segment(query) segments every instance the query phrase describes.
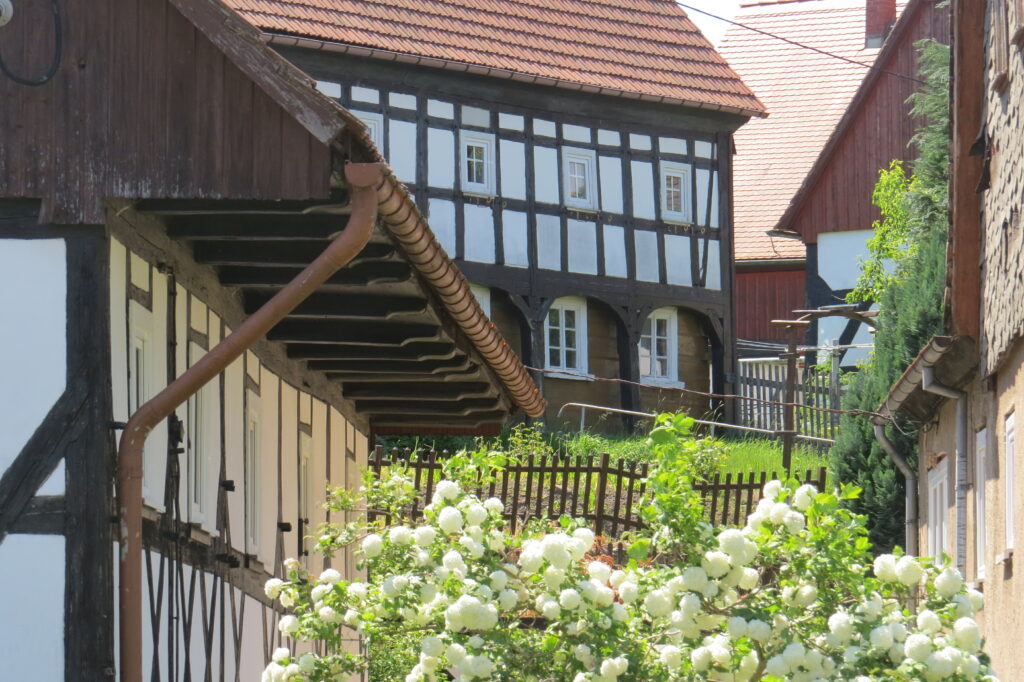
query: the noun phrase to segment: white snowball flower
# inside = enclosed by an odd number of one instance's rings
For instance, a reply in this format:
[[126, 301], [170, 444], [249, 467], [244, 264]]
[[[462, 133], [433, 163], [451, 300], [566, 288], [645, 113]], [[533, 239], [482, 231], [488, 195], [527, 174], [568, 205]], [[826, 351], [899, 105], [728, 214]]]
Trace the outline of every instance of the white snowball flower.
[[325, 606], [318, 610], [318, 615], [321, 621], [330, 624], [340, 623], [343, 619], [342, 615], [329, 606]]
[[275, 649], [271, 658], [272, 661], [279, 664], [283, 664], [290, 659], [291, 653], [289, 649], [285, 647], [280, 647]]
[[442, 557], [442, 566], [450, 571], [459, 571], [466, 572], [467, 567], [461, 553], [453, 549], [448, 552]]
[[701, 566], [710, 578], [718, 578], [724, 576], [731, 568], [729, 557], [725, 553], [717, 551], [707, 551], [701, 561]]
[[364, 538], [361, 544], [362, 551], [367, 557], [372, 558], [379, 556], [382, 552], [383, 542], [381, 537], [376, 534], [370, 534]]
[[490, 513], [498, 515], [502, 514], [504, 510], [504, 505], [500, 499], [493, 497], [484, 501], [483, 506]]
[[784, 502], [777, 502], [771, 506], [769, 513], [769, 519], [774, 525], [782, 524], [785, 517], [791, 510], [790, 506]]
[[840, 643], [845, 643], [850, 640], [853, 634], [853, 620], [849, 614], [845, 612], [839, 611], [830, 616], [828, 620], [829, 631], [835, 636]]
[[776, 655], [769, 658], [765, 667], [765, 673], [774, 677], [785, 678], [789, 675], [790, 670], [790, 666], [781, 655]]
[[884, 582], [894, 582], [898, 579], [896, 569], [897, 564], [894, 555], [890, 554], [882, 554], [875, 558], [873, 565], [873, 570], [876, 578]]
[[763, 497], [768, 499], [774, 502], [782, 490], [782, 483], [778, 480], [773, 480], [766, 483], [763, 489]]
[[743, 569], [743, 574], [739, 581], [738, 585], [741, 589], [749, 591], [755, 589], [760, 583], [760, 573], [754, 568], [747, 567]]
[[601, 561], [593, 561], [588, 565], [587, 570], [588, 575], [602, 584], [608, 584], [611, 574], [611, 568], [605, 563]]
[[347, 594], [352, 596], [359, 601], [365, 599], [368, 593], [368, 586], [364, 583], [358, 582], [354, 582], [349, 584], [346, 590]]
[[287, 615], [282, 617], [278, 624], [278, 628], [280, 632], [286, 635], [291, 635], [295, 633], [299, 630], [300, 624], [297, 618], [291, 615]]
[[276, 578], [272, 578], [267, 580], [264, 586], [264, 590], [265, 594], [269, 599], [274, 600], [278, 598], [285, 584], [283, 580]]
[[612, 619], [617, 622], [626, 622], [629, 618], [629, 614], [626, 608], [621, 603], [615, 602], [612, 605]]
[[930, 634], [938, 632], [942, 627], [940, 619], [936, 613], [928, 609], [920, 611], [917, 617], [917, 623], [918, 629], [925, 633]]
[[545, 536], [541, 541], [543, 556], [547, 561], [557, 568], [564, 569], [569, 565], [571, 558], [568, 548], [569, 541], [569, 537], [562, 533], [553, 533]]
[[530, 574], [536, 573], [539, 569], [543, 561], [543, 555], [539, 543], [532, 541], [528, 541], [524, 545], [518, 561], [519, 565], [525, 573]]
[[504, 611], [508, 611], [514, 608], [518, 602], [518, 593], [514, 590], [505, 588], [499, 592], [498, 599], [499, 607]]
[[896, 578], [903, 584], [907, 586], [913, 586], [919, 583], [925, 572], [919, 563], [913, 556], [905, 555], [896, 562], [895, 568]]
[[727, 631], [731, 639], [738, 639], [746, 635], [748, 626], [747, 621], [743, 618], [739, 616], [732, 616], [727, 621]]
[[437, 536], [437, 532], [432, 526], [422, 526], [415, 529], [412, 533], [415, 544], [420, 547], [428, 547], [433, 543]]
[[560, 588], [566, 577], [566, 573], [563, 569], [550, 566], [544, 571], [544, 581], [547, 589], [554, 591]]
[[802, 511], [806, 511], [810, 506], [814, 497], [817, 493], [817, 489], [812, 485], [808, 484], [804, 484], [799, 487], [794, 495], [793, 506]]
[[582, 527], [574, 530], [572, 534], [573, 537], [583, 541], [586, 547], [586, 551], [590, 551], [595, 541], [595, 534], [590, 528]]
[[626, 579], [627, 575], [624, 571], [616, 569], [611, 574], [609, 578], [609, 583], [613, 588], [618, 589], [621, 585]]
[[453, 534], [462, 530], [464, 521], [462, 514], [456, 507], [446, 507], [440, 511], [438, 518], [438, 527], [444, 532], [448, 534]]
[[433, 494], [432, 501], [435, 505], [447, 500], [450, 501], [456, 499], [461, 492], [459, 486], [456, 482], [448, 480], [441, 480], [437, 485]]
[[894, 641], [893, 634], [890, 628], [886, 625], [882, 625], [870, 630], [869, 640], [873, 648], [887, 650], [893, 645]]
[[816, 601], [818, 594], [818, 590], [816, 586], [812, 584], [804, 584], [797, 589], [792, 602], [799, 607], [805, 607], [811, 605]]
[[478, 526], [486, 520], [489, 514], [483, 504], [475, 503], [468, 507], [465, 514], [467, 523], [473, 526]]
[[785, 514], [782, 520], [782, 524], [792, 533], [797, 534], [805, 528], [806, 523], [804, 515], [797, 511], [791, 510]]
[[975, 612], [981, 611], [984, 604], [984, 595], [979, 590], [971, 588], [967, 592], [967, 596]]
[[407, 545], [412, 543], [412, 532], [408, 527], [401, 525], [392, 527], [389, 531], [388, 537], [391, 542], [398, 545]]
[[619, 593], [620, 597], [624, 603], [631, 603], [639, 597], [639, 589], [635, 582], [629, 581], [625, 581], [619, 585]]
[[571, 588], [563, 589], [559, 596], [559, 603], [563, 608], [572, 610], [580, 606], [582, 600], [579, 592]]
[[287, 608], [291, 608], [295, 603], [297, 595], [296, 590], [292, 588], [287, 588], [281, 591], [279, 598], [281, 605]]
[[423, 654], [433, 657], [440, 657], [444, 651], [444, 644], [442, 640], [436, 636], [432, 635], [426, 635], [421, 642], [421, 650]]
[[753, 640], [762, 643], [768, 641], [772, 634], [772, 630], [771, 625], [764, 621], [755, 619], [747, 622], [747, 636]]
[[317, 658], [313, 653], [305, 653], [298, 659], [298, 665], [300, 672], [307, 674], [314, 672]]
[[644, 608], [652, 618], [658, 618], [668, 615], [672, 610], [672, 601], [670, 592], [665, 589], [657, 589], [648, 594], [644, 601]]
[[311, 600], [315, 603], [321, 601], [326, 595], [332, 591], [332, 584], [317, 584], [311, 591]]
[[557, 620], [561, 614], [561, 608], [559, 603], [555, 601], [546, 601], [541, 608], [541, 612], [544, 617], [549, 620]]
[[318, 579], [320, 583], [333, 585], [341, 581], [342, 577], [341, 573], [335, 569], [330, 568], [323, 571], [320, 575]]
[[508, 575], [502, 568], [489, 573], [488, 579], [490, 587], [495, 591], [500, 591], [506, 587], [508, 582]]
[[708, 583], [708, 573], [700, 566], [690, 566], [685, 569], [681, 575], [682, 581], [686, 589], [695, 592], [702, 592], [706, 587]]
[[628, 659], [621, 657], [603, 660], [600, 667], [600, 673], [602, 677], [607, 680], [613, 680], [625, 673], [628, 668]]
[[794, 668], [801, 665], [804, 661], [807, 652], [803, 644], [799, 642], [790, 642], [784, 649], [781, 655], [783, 659], [789, 666]]
[[954, 623], [953, 632], [954, 639], [960, 648], [969, 653], [977, 652], [980, 648], [981, 644], [981, 636], [978, 624], [971, 618], [964, 617], [959, 619]]
[[955, 568], [951, 567], [947, 567], [934, 579], [934, 584], [937, 591], [943, 598], [948, 599], [961, 590], [964, 584], [963, 579], [959, 571]]
[[669, 644], [662, 647], [659, 656], [660, 662], [670, 670], [678, 669], [682, 664], [682, 651], [676, 646]]

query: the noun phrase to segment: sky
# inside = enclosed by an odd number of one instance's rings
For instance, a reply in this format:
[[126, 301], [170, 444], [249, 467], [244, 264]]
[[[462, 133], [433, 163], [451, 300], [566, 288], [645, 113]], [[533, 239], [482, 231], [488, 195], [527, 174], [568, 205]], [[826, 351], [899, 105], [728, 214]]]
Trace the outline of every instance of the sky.
[[[731, 20], [738, 11], [740, 0], [680, 0], [680, 4], [691, 6]], [[684, 7], [690, 17], [698, 26], [702, 32], [713, 44], [717, 46], [729, 25], [726, 23], [699, 13], [688, 10]]]

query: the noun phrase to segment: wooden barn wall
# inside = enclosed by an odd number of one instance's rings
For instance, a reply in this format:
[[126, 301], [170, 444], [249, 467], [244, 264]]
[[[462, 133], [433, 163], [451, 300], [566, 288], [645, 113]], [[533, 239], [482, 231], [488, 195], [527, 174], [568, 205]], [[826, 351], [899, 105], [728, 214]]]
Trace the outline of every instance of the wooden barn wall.
[[736, 273], [736, 290], [735, 303], [737, 319], [737, 335], [740, 339], [763, 341], [786, 341], [786, 335], [783, 329], [771, 324], [772, 319], [788, 319], [794, 310], [806, 307], [805, 278], [805, 269], [796, 270], [740, 272]]
[[[0, 169], [0, 197], [43, 198], [42, 220], [65, 224], [102, 222], [101, 200], [108, 197], [271, 198], [297, 199], [327, 196], [329, 175], [329, 150], [310, 135], [234, 65], [166, 0], [95, 0], [91, 2], [62, 2], [64, 55], [56, 78], [41, 87], [25, 87], [0, 77]], [[20, 75], [43, 74], [53, 53], [51, 0], [19, 0], [14, 20], [3, 32], [3, 53], [8, 66]]]
[[[819, 233], [870, 229], [872, 222], [881, 216], [870, 200], [880, 169], [887, 168], [893, 159], [913, 159], [917, 152], [908, 144], [919, 121], [911, 116], [907, 100], [919, 85], [914, 81], [880, 72], [877, 80], [857, 109], [853, 120], [834, 149], [827, 164], [820, 172], [813, 185], [804, 191], [803, 204], [790, 223], [780, 226], [801, 232], [806, 243], [816, 243]], [[886, 71], [918, 78], [917, 41], [932, 38], [949, 43], [949, 10], [929, 1], [919, 3], [912, 22], [901, 35], [899, 44], [879, 66]], [[740, 312], [740, 325], [745, 324]]]

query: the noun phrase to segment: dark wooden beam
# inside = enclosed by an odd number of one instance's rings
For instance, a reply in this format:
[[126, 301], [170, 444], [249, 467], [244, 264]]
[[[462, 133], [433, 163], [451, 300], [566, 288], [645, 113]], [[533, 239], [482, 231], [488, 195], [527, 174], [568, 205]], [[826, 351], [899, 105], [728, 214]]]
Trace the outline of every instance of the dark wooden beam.
[[[320, 256], [329, 244], [328, 240], [303, 240], [297, 239], [288, 241], [251, 239], [247, 241], [231, 241], [217, 240], [197, 241], [192, 243], [193, 255], [197, 262], [213, 265], [257, 265], [266, 264], [285, 265], [303, 268]], [[353, 260], [354, 263], [391, 258], [395, 255], [394, 249], [384, 244], [368, 244]]]
[[402, 374], [410, 372], [426, 373], [443, 372], [470, 368], [472, 364], [463, 356], [459, 356], [450, 360], [432, 360], [428, 361], [414, 360], [390, 360], [384, 361], [339, 359], [335, 360], [310, 360], [306, 365], [311, 370], [329, 372], [342, 372], [366, 374]]
[[137, 202], [134, 207], [137, 212], [159, 215], [176, 215], [180, 216], [195, 215], [222, 215], [226, 216], [259, 215], [282, 215], [323, 214], [329, 212], [335, 215], [343, 215], [351, 212], [347, 197], [342, 193], [329, 200], [277, 200], [221, 199], [147, 199]]
[[460, 380], [464, 381], [481, 380], [485, 378], [481, 375], [482, 368], [472, 366], [461, 370], [426, 372], [386, 373], [376, 373], [370, 374], [359, 372], [326, 372], [327, 379], [342, 382], [371, 380], [385, 383], [415, 383], [430, 380], [442, 379], [454, 381]]
[[298, 343], [287, 345], [286, 350], [288, 358], [300, 360], [399, 360], [443, 360], [461, 356], [460, 352], [452, 343], [444, 341], [434, 342], [414, 342], [401, 347], [384, 347], [372, 345], [355, 345], [304, 344]]
[[65, 500], [63, 495], [54, 495], [52, 496], [37, 496], [32, 499], [21, 516], [11, 527], [11, 533], [44, 534], [63, 535], [65, 528]]
[[392, 346], [401, 346], [409, 342], [439, 340], [439, 329], [436, 325], [375, 322], [374, 323], [349, 321], [300, 318], [287, 318], [276, 325], [267, 335], [268, 340], [284, 342]]
[[347, 398], [377, 401], [399, 399], [407, 401], [462, 401], [467, 399], [489, 397], [493, 396], [494, 388], [487, 382], [444, 382], [433, 380], [420, 382], [413, 385], [404, 385], [400, 383], [376, 382], [350, 382], [344, 385], [342, 391]]
[[[337, 272], [322, 286], [328, 288], [333, 285], [346, 286], [356, 285], [363, 286], [380, 283], [406, 282], [411, 276], [410, 266], [401, 262], [371, 262], [352, 265]], [[302, 269], [289, 267], [237, 266], [226, 266], [218, 268], [218, 276], [224, 286], [272, 287], [276, 288], [285, 286], [300, 273]]]
[[[360, 296], [324, 292], [314, 294], [298, 306], [289, 316], [294, 317], [310, 316], [315, 317], [329, 317], [342, 319], [379, 318], [386, 319], [390, 317], [415, 313], [426, 313], [427, 301], [421, 297], [394, 295], [373, 295], [368, 293]], [[248, 290], [243, 293], [243, 304], [247, 314], [252, 314], [273, 297], [273, 292], [264, 290], [256, 291]]]
[[348, 217], [335, 215], [258, 215], [206, 215], [170, 216], [165, 218], [167, 235], [175, 239], [194, 240], [248, 240], [252, 239], [275, 240], [307, 239], [326, 240], [347, 227]]
[[500, 401], [496, 398], [479, 398], [463, 400], [454, 406], [451, 402], [426, 400], [412, 403], [404, 400], [386, 400], [376, 401], [356, 400], [357, 410], [373, 416], [429, 415], [443, 413], [447, 415], [453, 415], [460, 414], [464, 416], [479, 413], [492, 413], [500, 408]]

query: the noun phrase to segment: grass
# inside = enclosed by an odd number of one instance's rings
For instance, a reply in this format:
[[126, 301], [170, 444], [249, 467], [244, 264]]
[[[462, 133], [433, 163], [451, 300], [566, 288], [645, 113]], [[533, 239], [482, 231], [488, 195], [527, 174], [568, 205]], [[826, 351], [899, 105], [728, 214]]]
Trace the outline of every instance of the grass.
[[[782, 443], [766, 439], [738, 439], [723, 441], [726, 455], [721, 467], [721, 472], [776, 471], [782, 472]], [[795, 471], [815, 470], [821, 466], [827, 466], [828, 459], [813, 449], [797, 446], [793, 450], [792, 466]]]

